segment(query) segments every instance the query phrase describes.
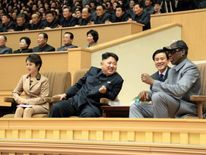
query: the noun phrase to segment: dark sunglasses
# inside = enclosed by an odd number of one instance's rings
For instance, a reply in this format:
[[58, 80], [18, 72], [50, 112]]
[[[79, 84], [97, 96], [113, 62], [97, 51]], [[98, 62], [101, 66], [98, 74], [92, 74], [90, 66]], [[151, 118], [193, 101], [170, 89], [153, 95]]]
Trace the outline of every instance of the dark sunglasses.
[[180, 52], [182, 50], [180, 49], [174, 49], [166, 52], [168, 53], [166, 54], [171, 54], [172, 55], [176, 53], [176, 52]]

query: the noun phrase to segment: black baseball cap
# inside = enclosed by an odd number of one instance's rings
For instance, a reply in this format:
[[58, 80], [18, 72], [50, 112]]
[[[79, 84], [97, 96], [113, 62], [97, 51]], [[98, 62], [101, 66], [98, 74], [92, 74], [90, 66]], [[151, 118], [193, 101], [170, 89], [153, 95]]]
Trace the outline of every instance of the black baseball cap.
[[163, 47], [163, 50], [165, 50], [169, 52], [170, 51], [172, 51], [178, 49], [184, 49], [188, 50], [188, 47], [186, 43], [182, 40], [180, 40], [173, 42], [170, 46], [166, 47]]

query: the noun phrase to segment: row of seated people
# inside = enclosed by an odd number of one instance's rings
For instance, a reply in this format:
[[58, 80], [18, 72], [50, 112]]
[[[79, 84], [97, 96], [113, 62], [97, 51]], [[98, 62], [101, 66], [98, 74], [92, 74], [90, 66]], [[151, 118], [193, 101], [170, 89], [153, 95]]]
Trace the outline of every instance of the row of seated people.
[[[123, 84], [123, 78], [116, 71], [117, 67], [118, 57], [116, 54], [107, 52], [102, 54], [101, 68], [91, 67], [87, 73], [75, 84], [64, 93], [59, 95], [60, 101], [52, 106], [49, 112], [47, 100], [49, 90], [48, 79], [40, 75], [39, 72], [42, 62], [40, 56], [36, 54], [29, 55], [26, 60], [28, 72], [28, 74], [23, 76], [12, 93], [14, 98], [18, 105], [18, 107], [15, 113], [15, 117], [30, 117], [34, 114], [39, 113], [49, 113], [49, 117], [67, 117], [71, 116], [88, 117], [100, 117], [102, 112], [101, 109], [100, 98], [106, 98], [113, 100], [118, 96]], [[190, 96], [200, 94], [200, 73], [196, 65], [191, 62], [187, 57], [188, 53], [188, 46], [183, 40], [174, 41], [170, 46], [155, 51], [152, 57], [158, 70], [156, 73], [151, 76], [145, 72], [141, 76], [141, 81], [149, 85], [150, 85], [150, 91], [144, 91], [139, 94], [130, 108], [130, 113], [129, 117], [142, 118], [140, 117], [157, 118], [170, 118], [181, 117], [185, 115], [197, 115], [196, 106], [190, 99]], [[28, 98], [25, 99], [20, 96], [23, 90]], [[174, 66], [171, 68], [168, 67], [169, 60]]]
[[[46, 0], [42, 1], [20, 1], [2, 2], [0, 6], [0, 19], [1, 23], [0, 30], [1, 32], [12, 31], [12, 30], [19, 31], [27, 29], [31, 29], [32, 30], [37, 29], [61, 27], [65, 27], [79, 25], [85, 25], [93, 23], [97, 24], [104, 23], [109, 21], [114, 22], [126, 21], [130, 18], [138, 22], [145, 24], [142, 18], [145, 18], [145, 15], [143, 16], [140, 14], [152, 14], [154, 13], [169, 12], [185, 10], [198, 8], [199, 6], [198, 2], [194, 2], [193, 0], [181, 1], [183, 0], [124, 0], [90, 1], [86, 0], [80, 1], [67, 1], [61, 2], [57, 0], [49, 1]], [[141, 4], [140, 8], [137, 8], [136, 4]], [[136, 19], [141, 18], [141, 21]]]
[[[20, 53], [25, 53], [38, 52], [42, 52], [61, 51], [66, 51], [70, 48], [76, 48], [78, 47], [72, 44], [74, 37], [73, 33], [69, 32], [65, 32], [63, 37], [63, 41], [64, 45], [55, 49], [54, 47], [48, 44], [47, 45], [48, 37], [47, 33], [42, 32], [38, 34], [37, 41], [37, 46], [31, 49], [32, 48], [29, 48], [31, 41], [29, 37], [21, 37], [19, 40], [19, 49], [15, 50], [12, 53], [12, 49], [6, 46], [7, 38], [5, 35], [0, 35], [0, 54], [8, 54], [15, 53], [13, 54]], [[88, 45], [85, 45], [85, 47], [91, 47], [96, 45], [98, 40], [99, 36], [98, 32], [94, 30], [89, 30], [87, 33], [87, 39]]]
[[143, 29], [145, 30], [150, 28], [150, 15], [149, 11], [145, 11], [143, 8], [143, 5], [137, 4], [135, 4], [131, 13], [127, 13], [125, 9], [122, 5], [118, 5], [115, 10], [112, 14], [105, 11], [105, 7], [102, 5], [98, 5], [96, 8], [96, 12], [95, 14], [91, 14], [90, 9], [86, 7], [82, 9], [82, 12], [81, 17], [77, 18], [76, 17], [72, 17], [72, 12], [71, 8], [67, 7], [63, 8], [63, 17], [59, 17], [55, 15], [54, 11], [47, 11], [45, 14], [45, 19], [42, 19], [42, 15], [38, 13], [34, 13], [31, 17], [31, 18], [30, 22], [27, 22], [25, 14], [21, 13], [18, 15], [16, 21], [13, 21], [9, 14], [4, 14], [2, 17], [2, 23], [0, 26], [0, 32], [15, 31], [31, 30], [42, 29], [47, 29], [65, 27], [76, 26], [80, 25], [99, 24], [110, 23], [119, 22], [132, 21], [144, 24], [145, 26]]
[[[104, 5], [97, 5], [95, 8], [95, 12], [92, 13], [89, 7], [85, 7], [81, 10], [75, 12], [79, 12], [78, 15], [73, 15], [71, 7], [65, 7], [61, 10], [63, 10], [62, 16], [60, 17], [56, 15], [55, 11], [49, 11], [45, 12], [45, 17], [42, 17], [41, 13], [35, 12], [31, 15], [31, 19], [27, 20], [26, 15], [27, 14], [21, 13], [17, 16], [15, 20], [7, 13], [0, 14], [0, 32], [15, 31], [30, 30], [43, 29], [47, 29], [61, 27], [66, 27], [82, 25], [95, 24], [101, 24], [113, 22], [119, 22], [132, 21], [144, 24], [145, 26], [142, 28], [145, 30], [150, 28], [150, 15], [154, 13], [160, 13], [160, 8], [164, 3], [167, 7], [167, 2], [155, 2], [155, 3], [151, 0], [147, 0], [142, 3], [135, 3], [131, 3], [130, 9], [126, 10], [123, 4], [121, 3], [115, 6], [115, 9], [111, 10], [107, 10]], [[169, 6], [173, 6], [168, 4], [167, 11]]]

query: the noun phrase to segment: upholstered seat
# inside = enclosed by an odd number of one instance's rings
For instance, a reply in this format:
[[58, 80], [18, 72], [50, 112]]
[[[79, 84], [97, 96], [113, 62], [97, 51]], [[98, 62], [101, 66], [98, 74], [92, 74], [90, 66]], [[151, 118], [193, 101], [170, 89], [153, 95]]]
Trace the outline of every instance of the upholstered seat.
[[197, 113], [199, 118], [203, 118], [203, 113], [206, 109], [203, 107], [206, 107], [206, 63], [201, 63], [203, 64], [199, 64], [197, 65], [200, 72], [201, 84], [201, 90], [200, 95], [194, 95], [190, 97], [190, 100], [194, 102], [196, 105], [197, 103]]
[[[61, 94], [64, 93], [67, 88], [71, 86], [71, 74], [68, 72], [45, 72], [41, 74], [45, 76], [48, 78], [49, 82], [49, 95], [50, 97], [57, 94]], [[48, 117], [48, 114], [34, 114], [32, 117], [34, 118], [41, 117]], [[12, 97], [8, 97], [4, 99], [6, 103], [7, 102], [12, 102], [12, 104], [16, 104], [13, 102], [15, 102]], [[2, 117], [9, 118], [15, 117], [14, 116], [14, 114], [7, 114]], [[50, 100], [48, 97], [48, 102], [50, 102]]]

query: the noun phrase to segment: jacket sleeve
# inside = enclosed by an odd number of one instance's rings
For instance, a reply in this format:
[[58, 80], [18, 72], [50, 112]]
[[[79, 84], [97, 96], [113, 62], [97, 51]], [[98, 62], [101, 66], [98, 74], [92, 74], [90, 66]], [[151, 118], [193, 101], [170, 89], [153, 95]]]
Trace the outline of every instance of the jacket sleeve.
[[101, 94], [99, 91], [99, 89], [102, 85], [101, 86], [97, 86], [96, 88], [92, 90], [88, 93], [88, 97], [93, 98], [91, 97], [98, 98], [107, 98], [111, 100], [115, 100], [121, 89], [123, 84], [123, 79], [118, 76], [119, 77], [114, 78], [111, 82], [112, 83], [108, 85], [108, 84], [105, 85], [107, 89], [106, 93], [105, 94]]
[[102, 94], [102, 97], [107, 98], [113, 100], [115, 100], [117, 96], [121, 90], [123, 84], [123, 80], [121, 79], [122, 80], [117, 80], [119, 81], [115, 83], [111, 89], [110, 87], [106, 90], [108, 91], [104, 94]]
[[20, 95], [22, 94], [23, 90], [23, 76], [22, 76], [19, 81], [16, 87], [12, 92], [12, 95], [14, 99], [18, 104], [19, 102], [20, 97], [21, 99]]
[[[196, 82], [198, 79], [200, 75], [198, 69], [194, 66], [189, 66], [191, 67], [187, 67], [182, 74], [182, 76], [181, 78], [177, 80], [177, 82], [172, 84], [168, 83], [168, 79], [164, 82], [160, 82], [156, 80], [154, 82], [152, 87], [152, 91], [155, 92], [164, 92], [168, 94], [177, 98], [180, 98], [186, 94], [192, 87]], [[171, 71], [173, 70], [171, 69], [170, 69]]]
[[40, 90], [40, 95], [33, 98], [31, 98], [25, 99], [25, 103], [29, 104], [33, 104], [34, 106], [34, 104], [39, 105], [43, 104], [47, 102], [46, 98], [49, 96], [49, 83], [47, 78], [46, 80], [42, 81], [41, 88], [40, 87], [41, 92]]
[[91, 70], [91, 68], [83, 77], [78, 80], [78, 82], [74, 84], [74, 85], [67, 89], [66, 94], [67, 94], [67, 98], [73, 97], [75, 94], [76, 96], [76, 94], [81, 88], [85, 83], [88, 75]]

